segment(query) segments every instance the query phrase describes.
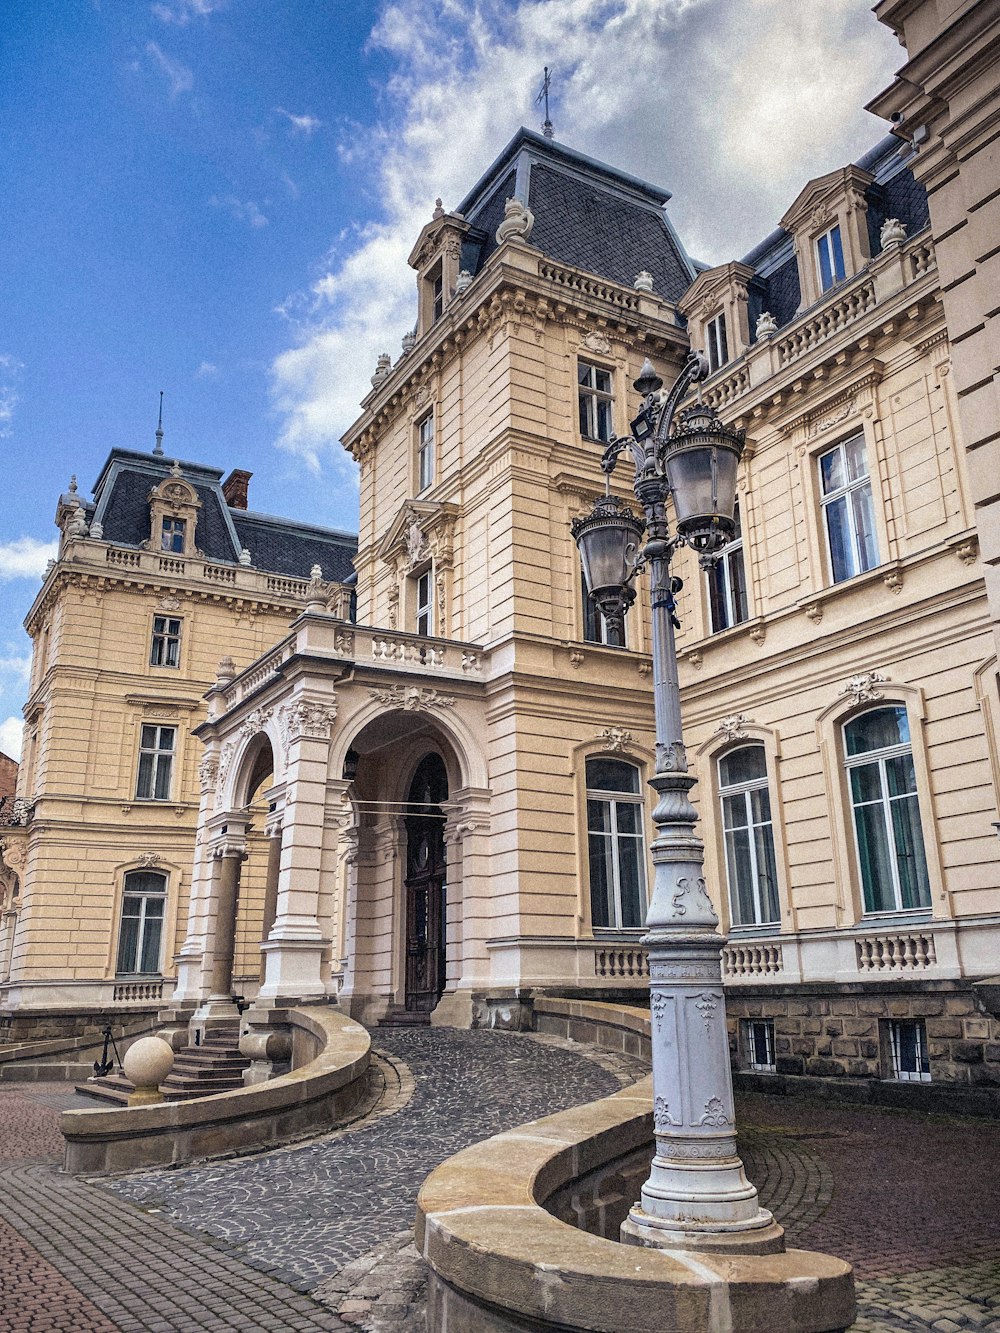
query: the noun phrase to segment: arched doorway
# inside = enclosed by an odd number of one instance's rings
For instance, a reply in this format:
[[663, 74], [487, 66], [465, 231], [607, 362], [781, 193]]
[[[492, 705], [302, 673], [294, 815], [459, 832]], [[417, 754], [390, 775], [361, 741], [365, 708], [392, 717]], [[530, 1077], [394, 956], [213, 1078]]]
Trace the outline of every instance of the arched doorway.
[[448, 797], [448, 781], [444, 762], [437, 753], [428, 753], [417, 767], [407, 796], [406, 835], [406, 872], [404, 884], [406, 932], [405, 1007], [408, 1012], [428, 1013], [435, 1008], [446, 985], [446, 854], [444, 836], [445, 815], [440, 806]]

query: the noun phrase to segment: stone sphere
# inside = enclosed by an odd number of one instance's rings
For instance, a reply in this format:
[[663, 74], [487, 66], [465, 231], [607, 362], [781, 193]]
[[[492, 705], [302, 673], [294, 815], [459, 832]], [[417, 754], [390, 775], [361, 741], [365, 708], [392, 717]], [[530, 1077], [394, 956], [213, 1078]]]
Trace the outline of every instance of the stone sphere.
[[156, 1087], [169, 1075], [174, 1063], [174, 1053], [168, 1042], [158, 1036], [151, 1036], [138, 1039], [129, 1047], [123, 1059], [123, 1067], [125, 1075], [136, 1088]]

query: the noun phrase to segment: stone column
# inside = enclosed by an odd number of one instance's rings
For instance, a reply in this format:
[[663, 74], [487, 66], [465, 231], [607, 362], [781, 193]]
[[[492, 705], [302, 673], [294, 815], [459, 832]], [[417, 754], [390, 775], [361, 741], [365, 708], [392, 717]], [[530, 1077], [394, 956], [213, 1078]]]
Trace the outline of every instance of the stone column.
[[177, 957], [177, 980], [169, 1010], [188, 1011], [207, 998], [211, 960], [206, 956], [212, 883], [215, 871], [213, 856], [213, 830], [221, 824], [214, 816], [220, 761], [219, 745], [211, 743], [206, 749], [199, 766], [199, 776], [201, 793], [188, 904], [188, 916], [185, 937]]
[[[268, 856], [264, 897], [261, 939], [262, 949], [268, 938], [276, 917], [281, 854], [282, 826], [280, 822], [267, 827], [268, 845]], [[266, 956], [262, 950], [260, 964], [260, 982], [263, 983], [266, 975]]]
[[445, 836], [448, 864], [447, 903], [448, 924], [447, 989], [432, 1014], [432, 1025], [471, 1026], [473, 991], [486, 985], [489, 979], [489, 959], [485, 942], [492, 932], [490, 869], [490, 793], [488, 789], [462, 788], [448, 801], [441, 804], [446, 815]]
[[220, 863], [215, 909], [216, 914], [215, 937], [211, 974], [209, 1003], [232, 999], [232, 980], [235, 945], [235, 918], [242, 863], [246, 858], [245, 852], [226, 849], [216, 854]]
[[258, 995], [258, 1002], [316, 999], [327, 995], [322, 973], [324, 950], [330, 945], [319, 924], [319, 918], [327, 781], [331, 730], [337, 711], [332, 692], [321, 697], [299, 695], [281, 707], [279, 717], [285, 750], [285, 798], [275, 919], [262, 950], [265, 956], [265, 978]]

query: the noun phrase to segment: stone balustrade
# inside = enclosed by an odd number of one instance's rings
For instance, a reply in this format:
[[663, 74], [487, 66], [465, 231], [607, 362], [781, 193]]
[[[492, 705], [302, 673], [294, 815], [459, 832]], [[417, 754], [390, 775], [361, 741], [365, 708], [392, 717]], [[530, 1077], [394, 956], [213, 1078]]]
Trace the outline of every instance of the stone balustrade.
[[183, 556], [135, 548], [121, 547], [85, 537], [76, 537], [64, 554], [71, 555], [73, 568], [90, 567], [107, 571], [121, 571], [144, 577], [201, 582], [217, 590], [238, 593], [243, 596], [295, 604], [304, 603], [309, 585], [308, 577], [299, 578], [270, 574], [250, 566], [216, 563], [197, 556]]

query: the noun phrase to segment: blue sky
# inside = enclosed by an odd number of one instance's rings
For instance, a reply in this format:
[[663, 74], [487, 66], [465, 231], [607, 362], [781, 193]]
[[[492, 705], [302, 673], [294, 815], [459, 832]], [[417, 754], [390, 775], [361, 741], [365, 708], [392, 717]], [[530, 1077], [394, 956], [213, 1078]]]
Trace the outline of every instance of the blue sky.
[[50, 552], [56, 499], [73, 472], [88, 492], [110, 447], [151, 448], [159, 389], [164, 389], [167, 454], [253, 471], [250, 506], [347, 529], [356, 525], [356, 478], [337, 440], [356, 413], [380, 350], [398, 354], [400, 337], [413, 322], [413, 283], [405, 258], [437, 195], [452, 208], [520, 124], [539, 124], [533, 101], [544, 63], [555, 67], [553, 110], [557, 139], [674, 190], [670, 213], [690, 252], [713, 263], [740, 255], [771, 229], [806, 179], [859, 156], [884, 130], [861, 106], [887, 82], [905, 55], [862, 0], [164, 0], [16, 0], [6, 8], [0, 43], [0, 167], [5, 184], [0, 219], [0, 448], [5, 464], [0, 519], [0, 748], [16, 754], [30, 645], [20, 626]]

